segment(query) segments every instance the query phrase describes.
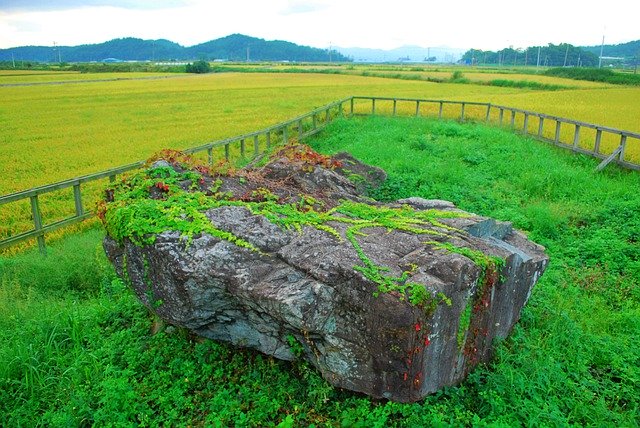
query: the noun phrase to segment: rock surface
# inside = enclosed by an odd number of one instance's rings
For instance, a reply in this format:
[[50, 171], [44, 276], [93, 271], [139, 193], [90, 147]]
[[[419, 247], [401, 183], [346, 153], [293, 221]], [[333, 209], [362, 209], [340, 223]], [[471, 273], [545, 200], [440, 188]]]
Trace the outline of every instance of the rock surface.
[[[365, 166], [345, 155], [335, 164], [303, 164], [281, 156], [260, 169], [260, 178], [282, 183], [270, 189], [283, 200], [298, 200], [305, 194], [323, 201], [323, 208], [337, 210], [325, 222], [288, 228], [275, 224], [250, 205], [233, 204], [206, 209], [205, 215], [213, 226], [253, 245], [250, 249], [208, 233], [195, 234], [189, 242], [177, 231], [167, 230], [156, 234], [154, 242], [139, 246], [128, 239], [105, 238], [104, 249], [120, 275], [130, 283], [142, 302], [171, 324], [185, 327], [201, 336], [253, 348], [280, 359], [293, 360], [300, 352], [334, 385], [377, 397], [403, 402], [413, 402], [443, 387], [461, 382], [476, 364], [490, 360], [494, 339], [507, 337], [548, 262], [542, 248], [505, 223], [459, 211], [450, 202], [411, 198], [384, 205], [368, 201], [368, 205], [390, 215], [406, 216], [391, 225], [383, 218], [357, 217], [365, 204], [360, 191], [385, 179], [383, 171]], [[222, 188], [234, 189], [233, 195], [248, 194], [239, 184], [250, 182], [222, 176]], [[408, 218], [422, 218], [406, 227], [396, 227]]]

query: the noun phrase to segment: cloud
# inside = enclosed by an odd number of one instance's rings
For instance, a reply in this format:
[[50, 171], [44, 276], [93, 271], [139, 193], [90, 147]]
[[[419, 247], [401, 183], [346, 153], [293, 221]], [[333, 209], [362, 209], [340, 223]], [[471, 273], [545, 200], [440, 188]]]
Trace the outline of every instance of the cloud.
[[190, 0], [63, 0], [59, 1], [39, 0], [4, 0], [0, 12], [35, 12], [58, 11], [89, 7], [113, 7], [127, 9], [142, 10], [163, 9], [179, 7], [191, 4]]
[[318, 1], [298, 0], [290, 0], [285, 2], [285, 6], [281, 9], [280, 14], [284, 16], [298, 14], [312, 13], [320, 11], [327, 9], [330, 5], [325, 2]]

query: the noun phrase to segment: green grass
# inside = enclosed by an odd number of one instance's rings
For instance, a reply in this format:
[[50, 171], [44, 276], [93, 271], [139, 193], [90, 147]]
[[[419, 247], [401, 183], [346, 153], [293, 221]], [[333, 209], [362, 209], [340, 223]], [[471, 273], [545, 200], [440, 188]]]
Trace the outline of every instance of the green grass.
[[494, 79], [491, 79], [487, 84], [491, 86], [508, 87], [515, 87], [527, 89], [542, 90], [553, 90], [570, 89], [570, 87], [564, 85], [560, 85], [544, 83], [534, 81], [522, 80]]
[[548, 76], [562, 77], [571, 79], [610, 83], [610, 84], [627, 85], [640, 86], [640, 75], [634, 74], [624, 74], [605, 68], [552, 68], [545, 71], [544, 74]]
[[32, 252], [0, 260], [0, 426], [229, 426], [452, 426], [636, 426], [640, 424], [640, 248], [638, 241], [640, 230], [640, 175], [612, 167], [595, 174], [595, 161], [495, 129], [449, 122], [374, 117], [335, 121], [312, 145], [323, 152], [349, 151], [362, 160], [386, 168], [390, 180], [373, 195], [384, 200], [413, 196], [451, 200], [466, 210], [511, 221], [548, 249], [551, 261], [510, 337], [499, 345], [496, 357], [491, 365], [477, 369], [461, 386], [447, 388], [415, 404], [379, 402], [331, 387], [305, 364], [280, 362], [256, 353], [195, 338], [170, 326], [152, 334], [156, 321], [114, 275], [101, 252], [101, 231], [93, 230], [64, 239], [51, 246], [47, 260]]

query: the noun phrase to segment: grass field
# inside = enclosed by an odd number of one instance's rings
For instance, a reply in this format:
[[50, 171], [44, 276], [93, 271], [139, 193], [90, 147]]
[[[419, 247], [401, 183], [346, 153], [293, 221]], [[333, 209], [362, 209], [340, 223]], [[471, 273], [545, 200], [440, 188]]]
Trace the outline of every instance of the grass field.
[[366, 162], [382, 166], [390, 173], [387, 183], [372, 195], [385, 201], [408, 196], [449, 199], [463, 209], [511, 222], [545, 247], [552, 260], [509, 339], [499, 344], [497, 356], [489, 366], [479, 368], [461, 385], [446, 389], [415, 404], [378, 402], [331, 387], [304, 363], [285, 363], [254, 353], [195, 338], [170, 327], [153, 335], [155, 320], [108, 267], [100, 245], [102, 231], [94, 229], [53, 242], [47, 259], [33, 251], [11, 257], [0, 257], [0, 342], [6, 345], [0, 347], [0, 426], [335, 426], [367, 427], [374, 426], [638, 426], [640, 422], [640, 307], [639, 196], [640, 174], [613, 168], [595, 174], [596, 160], [576, 155], [496, 129], [452, 122], [373, 117], [338, 120], [311, 143], [319, 150], [328, 153], [345, 150]]
[[[430, 79], [446, 81], [453, 78], [453, 73], [456, 72], [462, 73], [459, 79], [465, 79], [470, 84], [490, 84], [498, 80], [504, 80], [512, 82], [533, 82], [566, 89], [599, 88], [614, 86], [596, 82], [578, 81], [566, 78], [553, 77], [533, 74], [507, 73], [501, 73], [494, 70], [488, 70], [480, 71], [473, 69], [458, 68], [458, 69], [445, 70], [441, 69], [421, 71], [408, 71], [404, 70], [398, 71], [367, 70], [359, 71], [367, 73], [372, 76], [395, 76], [406, 79], [411, 78], [427, 80]], [[352, 71], [352, 73], [358, 73], [358, 71]]]

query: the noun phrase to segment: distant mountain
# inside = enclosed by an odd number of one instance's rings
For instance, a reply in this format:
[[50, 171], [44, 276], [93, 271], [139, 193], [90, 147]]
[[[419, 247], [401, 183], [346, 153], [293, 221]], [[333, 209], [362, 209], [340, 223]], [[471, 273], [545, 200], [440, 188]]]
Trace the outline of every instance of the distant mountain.
[[349, 48], [335, 47], [337, 51], [357, 62], [455, 62], [460, 59], [465, 49], [442, 47], [434, 47], [405, 46], [389, 50], [360, 48]]
[[[616, 57], [633, 58], [640, 57], [640, 40], [614, 45], [603, 45], [603, 56], [608, 57]], [[585, 50], [599, 56], [600, 54], [601, 46], [593, 46], [581, 47]]]
[[298, 45], [290, 42], [277, 40], [270, 41], [238, 34], [235, 34], [187, 48], [191, 58], [224, 59], [235, 61], [277, 61], [316, 62], [326, 62], [330, 60], [340, 62], [348, 61], [348, 58], [334, 51], [330, 55], [327, 50]]
[[[185, 60], [195, 60], [199, 59], [212, 60], [220, 59], [236, 61], [285, 61], [308, 62], [326, 62], [330, 60], [329, 52], [327, 50], [303, 46], [284, 41], [270, 41], [239, 34], [235, 34], [190, 47], [185, 47], [168, 40], [144, 40], [136, 38], [121, 38], [102, 43], [76, 46], [59, 46], [55, 47], [33, 46], [18, 47], [0, 50], [0, 61], [71, 62], [100, 62], [106, 59], [128, 61]], [[339, 62], [350, 60], [334, 50], [331, 54], [331, 61]]]

